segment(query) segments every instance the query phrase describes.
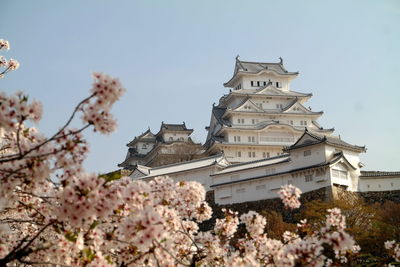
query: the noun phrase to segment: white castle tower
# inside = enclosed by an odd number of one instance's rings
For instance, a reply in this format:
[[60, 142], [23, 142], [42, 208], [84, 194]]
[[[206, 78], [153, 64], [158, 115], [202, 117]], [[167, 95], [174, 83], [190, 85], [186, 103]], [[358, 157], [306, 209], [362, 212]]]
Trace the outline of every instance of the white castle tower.
[[317, 123], [317, 119], [322, 115], [323, 111], [315, 112], [303, 105], [312, 97], [312, 93], [302, 93], [290, 90], [290, 82], [298, 76], [298, 72], [289, 72], [284, 68], [282, 57], [278, 63], [251, 62], [243, 61], [236, 57], [235, 69], [232, 78], [223, 85], [231, 89], [229, 93], [220, 98], [218, 105], [213, 105], [210, 126], [206, 127], [208, 134], [205, 146], [209, 155], [223, 151], [230, 162], [243, 162], [276, 156], [282, 154], [282, 148], [293, 144], [304, 132], [306, 127], [310, 132], [322, 133], [329, 136], [335, 129], [324, 129]]

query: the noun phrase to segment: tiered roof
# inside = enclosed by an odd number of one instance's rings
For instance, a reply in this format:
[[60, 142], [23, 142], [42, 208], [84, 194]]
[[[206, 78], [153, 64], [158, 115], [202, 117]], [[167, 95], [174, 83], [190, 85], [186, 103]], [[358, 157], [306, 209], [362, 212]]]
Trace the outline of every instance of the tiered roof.
[[231, 82], [239, 75], [243, 73], [250, 74], [258, 74], [264, 71], [267, 72], [272, 72], [278, 75], [289, 76], [297, 76], [299, 72], [288, 72], [284, 67], [282, 58], [280, 58], [280, 61], [276, 63], [259, 62], [255, 62], [243, 61], [239, 60], [239, 57], [236, 57], [235, 67], [234, 72], [232, 77], [228, 82], [224, 83], [225, 88], [226, 87], [232, 87], [232, 86]]
[[[324, 143], [337, 147], [345, 148], [351, 150], [358, 152], [366, 152], [366, 148], [367, 147], [363, 146], [352, 145], [340, 139], [340, 137], [329, 136], [316, 134], [317, 133], [312, 133], [306, 129], [303, 134], [297, 141], [297, 142], [292, 145], [285, 148], [284, 147], [284, 151], [288, 151], [292, 150], [306, 146]], [[303, 140], [307, 136], [311, 137], [311, 139]]]
[[190, 171], [215, 165], [219, 165], [222, 167], [227, 167], [228, 163], [223, 153], [222, 153], [208, 157], [189, 161], [176, 163], [152, 168], [149, 168], [141, 165], [137, 165], [136, 169], [144, 174], [144, 179], [160, 176], [169, 175], [186, 171]]
[[[250, 177], [245, 178], [232, 181], [215, 184], [211, 185], [211, 187], [215, 187], [232, 184], [240, 183], [244, 182], [257, 180], [281, 175], [285, 174], [314, 169], [327, 167], [335, 164], [340, 161], [344, 162], [348, 166], [353, 169], [356, 169], [349, 162], [343, 154], [344, 153], [336, 153], [327, 161], [304, 167], [291, 169], [285, 171], [262, 175]], [[261, 160], [243, 163], [232, 165], [225, 169], [212, 175], [212, 176], [216, 176], [228, 173], [228, 168], [235, 169], [235, 172], [254, 168], [274, 166], [279, 164], [286, 163], [290, 161], [290, 156], [286, 155], [282, 155], [277, 157]]]
[[192, 133], [193, 131], [193, 129], [188, 129], [185, 124], [185, 122], [184, 122], [181, 124], [167, 124], [163, 122], [162, 122], [159, 133], [156, 134], [158, 135], [163, 131], [171, 131], [178, 132], [176, 131], [183, 132], [188, 132]]
[[149, 129], [140, 135], [136, 137], [126, 145], [129, 147], [131, 147], [138, 142], [155, 142], [156, 138], [156, 136], [151, 132], [150, 127]]

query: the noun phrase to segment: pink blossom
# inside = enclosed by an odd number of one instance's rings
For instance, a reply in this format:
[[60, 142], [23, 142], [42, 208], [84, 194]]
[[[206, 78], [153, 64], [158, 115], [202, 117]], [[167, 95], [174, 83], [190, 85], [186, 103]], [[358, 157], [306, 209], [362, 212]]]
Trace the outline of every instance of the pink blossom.
[[9, 50], [10, 48], [10, 46], [8, 41], [3, 39], [0, 39], [0, 50]]
[[280, 191], [279, 192], [280, 197], [282, 200], [282, 201], [286, 208], [294, 209], [299, 208], [301, 204], [299, 200], [301, 194], [301, 190], [298, 188], [292, 185], [286, 185], [282, 186]]

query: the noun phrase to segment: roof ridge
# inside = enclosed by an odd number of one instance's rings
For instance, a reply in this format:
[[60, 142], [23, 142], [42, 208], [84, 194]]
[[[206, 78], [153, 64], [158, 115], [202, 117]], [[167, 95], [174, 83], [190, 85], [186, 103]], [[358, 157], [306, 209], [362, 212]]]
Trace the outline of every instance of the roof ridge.
[[230, 165], [225, 168], [226, 169], [233, 167], [241, 166], [243, 165], [255, 163], [265, 161], [281, 158], [289, 156], [289, 154], [287, 153], [285, 154], [284, 154], [272, 157], [260, 159], [259, 160], [249, 161], [239, 163]]
[[208, 159], [217, 158], [224, 155], [223, 153], [218, 153], [218, 154], [207, 157], [197, 159], [186, 161], [174, 163], [165, 165], [159, 166], [152, 168], [151, 167], [152, 170], [161, 169], [167, 167], [174, 166], [182, 164], [186, 164], [200, 161]]

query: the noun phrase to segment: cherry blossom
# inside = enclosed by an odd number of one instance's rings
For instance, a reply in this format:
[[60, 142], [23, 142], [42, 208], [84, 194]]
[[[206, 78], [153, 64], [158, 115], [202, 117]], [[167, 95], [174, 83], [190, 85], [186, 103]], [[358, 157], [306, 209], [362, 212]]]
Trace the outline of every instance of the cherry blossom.
[[282, 201], [286, 208], [295, 209], [300, 207], [300, 203], [299, 199], [301, 194], [301, 190], [298, 188], [294, 186], [289, 184], [290, 185], [286, 185], [282, 186], [280, 191], [279, 192], [280, 197], [282, 200]]
[[8, 50], [10, 49], [10, 45], [8, 41], [3, 39], [0, 39], [0, 50]]
[[[157, 177], [149, 181], [137, 180], [127, 177], [111, 180], [94, 173], [86, 173], [83, 166], [88, 150], [88, 144], [82, 133], [91, 126], [94, 131], [109, 135], [117, 126], [111, 112], [112, 106], [121, 96], [125, 90], [118, 79], [102, 73], [94, 73], [94, 82], [90, 90], [90, 95], [77, 104], [67, 122], [48, 138], [35, 127], [42, 117], [42, 105], [21, 92], [10, 95], [0, 92], [0, 265], [75, 266], [318, 266], [341, 265], [349, 260], [349, 256], [358, 252], [360, 248], [346, 230], [345, 216], [337, 208], [329, 209], [323, 227], [316, 231], [309, 231], [310, 225], [306, 220], [301, 220], [293, 232], [286, 231], [280, 240], [270, 238], [265, 232], [266, 218], [254, 211], [249, 211], [240, 216], [236, 211], [223, 209], [223, 218], [218, 218], [210, 231], [201, 231], [199, 224], [210, 219], [213, 211], [206, 201], [206, 191], [201, 184], [191, 181], [175, 181], [167, 177]], [[292, 185], [284, 185], [279, 193], [285, 208], [295, 209], [300, 207], [300, 190]], [[397, 261], [400, 257], [400, 246], [394, 241], [387, 241], [385, 246]], [[1, 67], [7, 68], [0, 75], [18, 68], [18, 62], [0, 57]], [[83, 125], [77, 128], [70, 128], [71, 122], [80, 114]], [[9, 43], [1, 38], [0, 49], [9, 50]], [[245, 233], [237, 232], [241, 222], [245, 225]]]

